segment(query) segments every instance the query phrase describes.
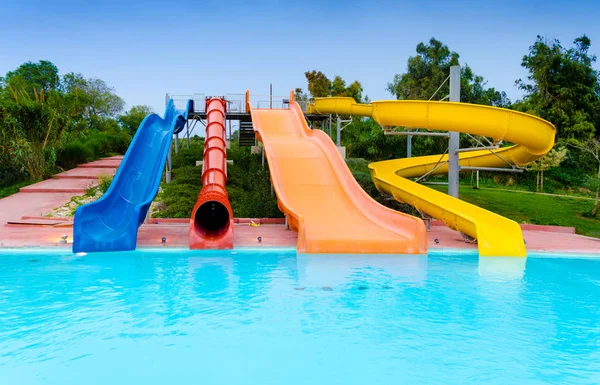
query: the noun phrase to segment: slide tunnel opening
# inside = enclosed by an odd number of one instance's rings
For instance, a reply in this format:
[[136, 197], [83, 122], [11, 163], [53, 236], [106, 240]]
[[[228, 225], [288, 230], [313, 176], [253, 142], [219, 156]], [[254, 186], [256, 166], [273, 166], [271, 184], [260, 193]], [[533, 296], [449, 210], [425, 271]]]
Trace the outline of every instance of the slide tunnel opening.
[[226, 233], [230, 225], [230, 219], [229, 212], [225, 205], [217, 201], [207, 201], [198, 207], [194, 215], [194, 223], [197, 229], [206, 236], [217, 236]]

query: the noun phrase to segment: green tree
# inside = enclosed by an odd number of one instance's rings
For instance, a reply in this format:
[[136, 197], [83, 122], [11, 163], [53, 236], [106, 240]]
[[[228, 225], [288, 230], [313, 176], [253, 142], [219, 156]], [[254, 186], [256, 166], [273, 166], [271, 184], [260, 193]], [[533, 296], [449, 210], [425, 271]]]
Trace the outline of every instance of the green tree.
[[25, 89], [29, 92], [42, 90], [45, 92], [58, 89], [60, 85], [60, 80], [58, 68], [50, 61], [42, 60], [37, 63], [27, 62], [19, 66], [16, 70], [8, 72], [4, 78], [0, 79], [0, 82], [7, 86], [9, 85], [16, 89]]
[[115, 89], [107, 85], [103, 80], [94, 78], [92, 79], [86, 79], [81, 73], [68, 73], [63, 78], [63, 89], [67, 94], [72, 95], [79, 104], [86, 106], [86, 117], [89, 118], [93, 116], [100, 117], [115, 117], [124, 109], [124, 101], [115, 93]]
[[590, 176], [589, 186], [595, 190], [595, 204], [592, 210], [591, 215], [596, 216], [600, 208], [600, 139], [595, 138], [591, 138], [584, 142], [575, 142], [575, 147], [582, 151], [591, 155], [596, 162], [597, 170], [597, 174]]
[[[432, 37], [427, 43], [422, 42], [417, 45], [415, 56], [409, 57], [406, 70], [403, 74], [396, 74], [391, 82], [387, 86], [387, 90], [400, 100], [441, 100], [449, 94], [449, 83], [448, 79], [451, 67], [459, 64], [459, 54], [450, 50], [448, 46]], [[505, 108], [510, 106], [510, 101], [505, 93], [492, 88], [487, 88], [485, 79], [481, 76], [475, 74], [471, 67], [465, 64], [461, 67], [460, 90], [460, 98], [461, 102], [496, 106]], [[415, 137], [413, 141], [413, 154], [418, 155], [434, 154], [444, 152], [447, 146], [447, 139], [436, 137]], [[470, 146], [479, 143], [471, 137], [462, 134], [461, 139], [461, 147]], [[482, 142], [482, 137], [476, 139]]]
[[78, 159], [83, 161], [107, 154], [121, 153], [126, 149], [130, 139], [129, 134], [124, 132], [115, 118], [123, 108], [123, 100], [115, 94], [114, 89], [99, 79], [85, 79], [82, 74], [73, 73], [67, 74], [61, 78], [55, 65], [47, 61], [41, 61], [37, 63], [28, 62], [9, 72], [0, 81], [0, 184], [10, 184], [28, 177], [35, 180], [42, 179], [57, 171], [57, 166], [77, 164]]
[[[427, 44], [422, 42], [417, 45], [416, 49], [417, 55], [408, 58], [406, 73], [396, 74], [391, 82], [387, 86], [387, 90], [401, 100], [439, 100], [449, 94], [449, 83], [446, 79], [448, 78], [451, 66], [459, 65], [459, 54], [451, 50], [439, 40], [431, 38]], [[490, 105], [505, 107], [509, 106], [510, 102], [505, 93], [498, 91], [493, 88], [486, 88], [486, 83], [483, 77], [476, 75], [468, 65], [464, 65], [461, 70], [461, 102]]]
[[138, 105], [131, 107], [131, 109], [125, 113], [119, 116], [117, 120], [121, 127], [133, 136], [137, 130], [140, 124], [145, 117], [153, 112], [149, 106], [145, 105]]
[[537, 172], [536, 185], [536, 191], [543, 192], [544, 188], [544, 171], [547, 171], [548, 169], [558, 167], [567, 156], [567, 149], [564, 147], [560, 147], [556, 149], [553, 149], [549, 152], [543, 157], [538, 159], [527, 166], [527, 170], [529, 170]]
[[592, 66], [596, 60], [595, 56], [589, 53], [591, 40], [584, 35], [575, 39], [572, 47], [568, 48], [563, 47], [558, 40], [547, 40], [538, 36], [535, 42], [529, 49], [529, 53], [523, 57], [522, 66], [529, 71], [527, 80], [518, 79], [516, 83], [525, 93], [524, 99], [518, 102], [514, 108], [537, 115], [553, 123], [557, 128], [559, 138], [568, 139], [581, 139], [586, 140], [591, 136], [600, 134], [600, 86], [598, 73]]
[[305, 72], [305, 76], [307, 80], [308, 84], [308, 90], [313, 97], [325, 97], [330, 95], [331, 91], [332, 84], [325, 74], [320, 71], [313, 70]]
[[336, 76], [331, 84], [331, 91], [332, 95], [337, 95], [341, 96], [346, 93], [346, 83], [340, 76]]
[[352, 82], [348, 87], [345, 82], [340, 76], [336, 76], [332, 82], [323, 72], [314, 70], [313, 71], [304, 72], [308, 83], [308, 89], [312, 97], [343, 96], [354, 98], [358, 103], [362, 102], [362, 96], [363, 88], [361, 83], [357, 81]]
[[41, 91], [35, 91], [33, 96], [25, 90], [15, 90], [9, 86], [11, 98], [5, 99], [1, 109], [0, 118], [0, 123], [3, 133], [4, 145], [15, 164], [28, 173], [32, 179], [39, 180], [47, 177], [52, 170], [56, 162], [56, 151], [60, 143], [64, 141], [68, 130], [73, 124], [73, 118], [77, 117], [65, 102], [62, 94], [56, 90], [45, 93]]
[[[393, 81], [387, 85], [387, 90], [401, 100], [411, 99], [420, 100], [428, 100], [449, 75], [449, 71], [451, 66], [459, 64], [459, 56], [456, 52], [450, 51], [448, 47], [440, 41], [432, 37], [427, 45], [422, 42], [417, 45], [416, 49], [417, 55], [408, 58], [407, 69], [405, 73], [394, 75]], [[446, 95], [449, 91], [449, 86], [446, 84], [444, 88], [439, 91]]]
[[368, 119], [354, 118], [352, 122], [343, 129], [341, 137], [342, 145], [346, 146], [348, 156], [352, 158], [363, 158], [369, 160], [394, 159], [406, 156], [406, 137], [396, 136], [386, 136], [381, 127], [372, 119]]
[[310, 96], [304, 92], [305, 91], [301, 88], [296, 88], [294, 91], [294, 97], [295, 101], [300, 102], [307, 102], [310, 100]]
[[347, 87], [346, 88], [344, 92], [345, 96], [351, 97], [354, 98], [357, 103], [366, 102], [368, 102], [368, 97], [365, 96], [365, 100], [363, 100], [363, 95], [362, 97], [363, 89], [362, 85], [359, 81], [355, 81], [352, 83]]

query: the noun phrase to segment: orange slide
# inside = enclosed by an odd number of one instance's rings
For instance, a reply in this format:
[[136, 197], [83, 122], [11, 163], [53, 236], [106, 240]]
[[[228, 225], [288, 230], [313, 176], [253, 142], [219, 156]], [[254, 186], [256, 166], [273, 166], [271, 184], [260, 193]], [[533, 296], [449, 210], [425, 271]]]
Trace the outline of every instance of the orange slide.
[[289, 109], [251, 109], [254, 128], [258, 138], [263, 144], [280, 210], [285, 214], [292, 229], [298, 232], [297, 251], [304, 253], [385, 253], [425, 254], [427, 250], [426, 230], [422, 220], [387, 208], [374, 201], [357, 183], [331, 139], [321, 130], [312, 130], [307, 126], [303, 113], [297, 103], [291, 102]]
[[206, 135], [203, 158], [202, 187], [197, 201], [193, 209], [190, 222], [189, 243], [190, 249], [233, 249], [233, 215], [225, 185], [227, 181], [226, 168], [226, 141], [225, 124], [226, 102], [221, 98], [211, 98], [206, 100]]

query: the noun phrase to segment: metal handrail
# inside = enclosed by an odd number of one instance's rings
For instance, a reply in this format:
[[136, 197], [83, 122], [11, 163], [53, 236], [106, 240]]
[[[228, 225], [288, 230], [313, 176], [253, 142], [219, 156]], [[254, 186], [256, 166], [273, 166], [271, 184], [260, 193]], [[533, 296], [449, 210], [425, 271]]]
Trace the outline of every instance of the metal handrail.
[[[252, 106], [246, 106], [246, 93], [231, 93], [225, 95], [224, 99], [226, 100], [228, 112], [241, 113], [248, 113], [248, 107], [281, 109], [289, 108], [290, 95], [284, 95], [252, 94]], [[205, 112], [205, 93], [195, 93], [192, 95], [177, 94], [177, 95], [166, 94], [172, 99], [177, 107], [181, 107], [180, 105], [190, 99], [194, 100], [194, 112], [199, 113]], [[308, 110], [308, 101], [298, 101], [304, 113]]]

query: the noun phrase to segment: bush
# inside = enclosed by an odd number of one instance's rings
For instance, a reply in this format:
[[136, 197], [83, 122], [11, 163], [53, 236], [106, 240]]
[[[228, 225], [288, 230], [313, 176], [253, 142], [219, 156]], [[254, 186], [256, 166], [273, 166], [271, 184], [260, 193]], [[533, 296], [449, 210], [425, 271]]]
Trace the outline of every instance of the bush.
[[232, 143], [231, 147], [228, 151], [228, 158], [234, 161], [233, 165], [228, 168], [228, 184], [227, 188], [234, 215], [237, 217], [274, 218], [283, 217], [277, 206], [277, 199], [274, 193], [272, 193], [268, 165], [266, 160], [264, 170], [262, 167], [262, 158], [261, 154], [252, 154], [249, 147], [239, 147], [236, 143]]
[[99, 191], [103, 194], [106, 193], [112, 182], [113, 178], [114, 177], [106, 175], [102, 175], [98, 178], [100, 182], [98, 186]]
[[199, 182], [196, 186], [188, 184], [178, 184], [174, 182], [164, 185], [163, 189], [158, 198], [164, 205], [166, 207], [153, 215], [156, 217], [165, 218], [187, 218], [191, 217], [191, 213], [196, 202], [200, 188]]
[[0, 187], [0, 199], [14, 194], [19, 192], [20, 188], [24, 187], [31, 184], [35, 183], [34, 181], [28, 180], [24, 180], [26, 181], [17, 182], [5, 187]]
[[172, 170], [172, 181], [169, 183], [163, 183], [162, 190], [157, 199], [163, 204], [164, 208], [154, 214], [154, 217], [167, 218], [186, 218], [190, 217], [194, 206], [201, 188], [201, 177], [202, 167], [188, 166]]
[[368, 166], [370, 162], [365, 159], [359, 158], [346, 158], [346, 163], [351, 172], [359, 172], [369, 174], [370, 172]]
[[131, 139], [126, 132], [96, 132], [94, 131], [83, 138], [63, 144], [57, 151], [57, 156], [56, 165], [66, 170], [77, 167], [77, 165], [104, 157], [125, 154], [130, 143]]
[[366, 173], [357, 171], [352, 173], [358, 183], [363, 189], [366, 193], [375, 199], [379, 198], [380, 194], [372, 180], [371, 175]]
[[254, 172], [248, 175], [248, 184], [239, 185], [238, 183], [228, 184], [228, 191], [230, 200], [235, 217], [265, 218], [278, 218], [283, 217], [283, 213], [280, 212], [277, 205], [277, 199], [271, 188], [269, 171], [266, 167], [264, 170], [258, 169]]
[[187, 166], [195, 166], [197, 161], [202, 160], [203, 157], [204, 141], [199, 138], [192, 138], [189, 150], [187, 147], [185, 141], [180, 141], [180, 148], [178, 154], [172, 153], [172, 165], [173, 169], [179, 168]]
[[25, 181], [28, 177], [27, 173], [14, 163], [9, 155], [0, 153], [0, 187], [5, 187], [9, 186]]
[[76, 167], [80, 164], [85, 163], [95, 158], [94, 153], [89, 147], [78, 141], [68, 143], [61, 147], [57, 151], [57, 166], [62, 168], [66, 170], [71, 169]]
[[201, 186], [201, 181], [202, 167], [190, 166], [174, 169], [172, 171], [172, 183], [165, 185], [167, 186], [175, 184], [186, 184], [191, 185], [197, 187], [198, 191], [196, 193], [197, 196]]
[[86, 137], [83, 143], [86, 146], [93, 152], [95, 159], [108, 156], [125, 154], [131, 141], [129, 134], [123, 131], [117, 132], [94, 132]]
[[[249, 147], [239, 147], [234, 142], [228, 152], [228, 159], [233, 160], [234, 164], [228, 166], [228, 180], [227, 189], [234, 216], [239, 217], [284, 217], [278, 209], [276, 196], [271, 192], [270, 176], [268, 168], [262, 169], [260, 154], [251, 154]], [[191, 216], [191, 212], [201, 189], [201, 179], [202, 167], [195, 167], [195, 161], [202, 159], [202, 142], [195, 142], [189, 150], [185, 149], [180, 150], [179, 154], [173, 156], [173, 163], [181, 167], [172, 169], [172, 181], [168, 184], [163, 184], [163, 190], [158, 198], [166, 208], [155, 214], [156, 217], [163, 217], [186, 218]]]

